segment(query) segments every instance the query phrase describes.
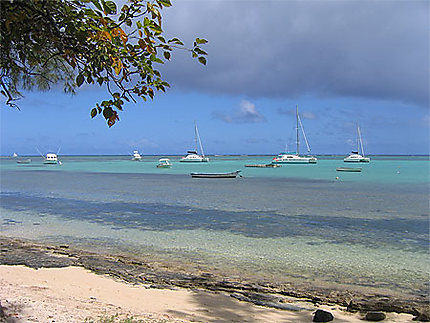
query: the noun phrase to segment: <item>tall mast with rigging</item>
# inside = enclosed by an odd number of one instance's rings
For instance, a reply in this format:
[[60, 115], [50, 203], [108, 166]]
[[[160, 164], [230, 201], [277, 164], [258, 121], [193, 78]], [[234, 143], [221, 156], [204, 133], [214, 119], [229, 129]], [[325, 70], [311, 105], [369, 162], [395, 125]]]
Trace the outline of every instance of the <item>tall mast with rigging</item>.
[[298, 109], [298, 105], [296, 105], [296, 154], [299, 155], [299, 118]]

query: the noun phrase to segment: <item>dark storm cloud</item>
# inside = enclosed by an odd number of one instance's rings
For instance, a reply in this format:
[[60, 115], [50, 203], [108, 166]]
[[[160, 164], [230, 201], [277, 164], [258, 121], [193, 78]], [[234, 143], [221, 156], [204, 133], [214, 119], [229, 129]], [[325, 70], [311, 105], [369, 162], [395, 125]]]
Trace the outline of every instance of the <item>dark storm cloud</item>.
[[183, 40], [190, 41], [196, 36], [208, 39], [210, 43], [205, 48], [210, 53], [206, 68], [193, 61], [186, 52], [175, 54], [172, 63], [163, 67], [163, 72], [168, 81], [177, 89], [249, 96], [282, 97], [295, 97], [303, 95], [315, 95], [325, 97], [346, 96], [396, 100], [427, 106], [429, 98], [429, 17], [429, 3], [424, 1], [228, 1], [176, 1], [173, 7], [164, 11], [165, 27], [168, 36], [180, 36]]

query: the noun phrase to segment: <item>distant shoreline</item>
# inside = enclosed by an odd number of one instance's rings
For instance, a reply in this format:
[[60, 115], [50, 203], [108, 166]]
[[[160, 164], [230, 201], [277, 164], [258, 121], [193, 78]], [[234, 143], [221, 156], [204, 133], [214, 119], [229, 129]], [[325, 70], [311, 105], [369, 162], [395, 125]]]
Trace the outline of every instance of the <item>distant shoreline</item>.
[[[208, 154], [205, 156], [212, 157], [272, 157], [276, 155], [276, 153], [272, 154]], [[97, 154], [93, 155], [81, 154], [59, 154], [63, 157], [129, 157], [131, 154]], [[422, 154], [399, 154], [395, 155], [387, 154], [366, 154], [366, 156], [373, 157], [430, 157], [430, 155]], [[185, 154], [140, 154], [141, 156], [145, 157], [165, 157], [163, 156], [181, 157]], [[315, 156], [326, 157], [344, 157], [348, 154], [314, 154]], [[29, 155], [23, 154], [25, 155], [18, 155], [21, 157], [41, 157], [40, 155], [36, 154]], [[17, 158], [10, 155], [0, 155], [0, 158]]]

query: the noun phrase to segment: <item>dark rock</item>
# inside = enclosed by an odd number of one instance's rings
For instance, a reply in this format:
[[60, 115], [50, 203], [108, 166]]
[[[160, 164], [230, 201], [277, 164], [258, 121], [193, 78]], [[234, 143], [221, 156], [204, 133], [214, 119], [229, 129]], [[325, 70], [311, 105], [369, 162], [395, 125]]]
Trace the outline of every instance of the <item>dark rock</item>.
[[315, 313], [313, 318], [313, 322], [328, 322], [333, 320], [334, 318], [334, 317], [330, 312], [318, 309]]
[[385, 319], [386, 317], [385, 313], [381, 312], [371, 311], [373, 312], [367, 312], [365, 318], [365, 320], [370, 321], [381, 321]]
[[428, 309], [426, 310], [418, 311], [416, 311], [415, 315], [414, 313], [415, 317], [414, 316], [413, 321], [426, 322], [430, 322], [430, 310]]
[[1, 304], [0, 302], [0, 319], [7, 317], [6, 316], [5, 311], [4, 313], [4, 309]]

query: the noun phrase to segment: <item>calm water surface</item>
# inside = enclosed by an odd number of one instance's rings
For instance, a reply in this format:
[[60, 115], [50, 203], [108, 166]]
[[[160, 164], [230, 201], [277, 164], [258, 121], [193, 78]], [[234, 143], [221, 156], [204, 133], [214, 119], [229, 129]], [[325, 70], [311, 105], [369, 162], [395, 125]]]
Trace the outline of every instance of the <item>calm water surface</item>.
[[[375, 157], [370, 164], [364, 165], [362, 173], [339, 173], [334, 169], [345, 165], [340, 157], [320, 158], [317, 165], [288, 165], [274, 169], [245, 168], [244, 164], [269, 163], [271, 157], [215, 157], [208, 163], [190, 165], [178, 163], [178, 157], [171, 157], [173, 164], [172, 169], [159, 169], [155, 167], [158, 157], [144, 157], [144, 162], [131, 162], [128, 157], [115, 156], [79, 157], [62, 157], [62, 165], [42, 165], [42, 159], [35, 157], [30, 165], [18, 165], [12, 158], [2, 158], [0, 167], [1, 175], [0, 235], [27, 238], [40, 241], [67, 243], [81, 247], [131, 253], [142, 256], [150, 256], [161, 260], [196, 264], [208, 269], [216, 269], [228, 274], [245, 273], [266, 279], [280, 281], [316, 281], [327, 284], [348, 284], [353, 287], [371, 286], [414, 294], [428, 293], [430, 269], [429, 250], [429, 157]], [[242, 169], [244, 177], [232, 180], [192, 179], [188, 174], [192, 171], [218, 172]]]

